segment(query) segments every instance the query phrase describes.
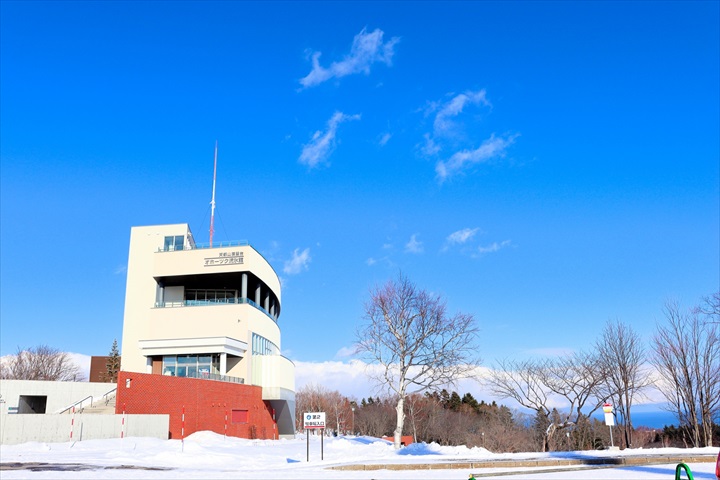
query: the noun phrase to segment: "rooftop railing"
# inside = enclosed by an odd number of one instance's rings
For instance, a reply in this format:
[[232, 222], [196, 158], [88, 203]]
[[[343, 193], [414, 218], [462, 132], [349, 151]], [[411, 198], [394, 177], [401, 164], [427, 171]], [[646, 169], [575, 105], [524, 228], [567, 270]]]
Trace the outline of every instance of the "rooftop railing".
[[236, 246], [250, 246], [249, 242], [246, 240], [239, 240], [235, 241], [227, 241], [215, 242], [211, 245], [207, 243], [185, 244], [182, 248], [179, 248], [174, 246], [158, 247], [158, 252], [163, 252], [178, 251], [189, 250], [219, 248], [224, 248]]

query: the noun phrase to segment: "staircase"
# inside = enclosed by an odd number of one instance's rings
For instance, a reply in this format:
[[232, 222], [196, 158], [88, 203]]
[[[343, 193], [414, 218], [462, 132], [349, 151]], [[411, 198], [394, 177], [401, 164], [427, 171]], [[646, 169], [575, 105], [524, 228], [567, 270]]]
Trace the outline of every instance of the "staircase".
[[116, 395], [114, 392], [105, 397], [97, 400], [93, 402], [90, 406], [84, 408], [82, 411], [83, 414], [115, 414], [116, 400]]

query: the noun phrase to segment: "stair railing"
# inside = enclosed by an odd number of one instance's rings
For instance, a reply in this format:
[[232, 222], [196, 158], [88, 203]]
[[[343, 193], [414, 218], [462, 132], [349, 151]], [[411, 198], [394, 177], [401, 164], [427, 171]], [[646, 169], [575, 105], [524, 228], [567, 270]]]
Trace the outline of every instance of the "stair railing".
[[111, 397], [109, 397], [110, 394], [117, 391], [117, 387], [114, 388], [106, 393], [102, 396], [102, 400], [103, 398], [106, 407], [109, 403]]
[[62, 414], [69, 411], [74, 407], [78, 405], [81, 405], [81, 413], [84, 408], [83, 406], [82, 408], [82, 403], [89, 399], [90, 399], [90, 405], [92, 405], [93, 401], [93, 397], [94, 396], [90, 395], [77, 402], [76, 402], [59, 412], [59, 414]]

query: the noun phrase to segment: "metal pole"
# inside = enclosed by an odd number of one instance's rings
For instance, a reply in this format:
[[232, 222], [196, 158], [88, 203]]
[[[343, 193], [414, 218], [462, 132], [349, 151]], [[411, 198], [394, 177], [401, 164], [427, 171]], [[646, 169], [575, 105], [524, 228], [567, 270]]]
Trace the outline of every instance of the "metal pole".
[[324, 458], [324, 456], [323, 443], [325, 428], [321, 429], [321, 462]]
[[307, 462], [309, 462], [309, 438], [308, 429], [305, 429], [306, 436], [307, 452]]
[[615, 447], [614, 446], [612, 431], [612, 426], [609, 426], [610, 431], [611, 447]]
[[216, 173], [217, 161], [217, 142], [216, 140], [215, 150], [214, 163], [213, 184], [211, 204], [211, 214], [209, 236], [209, 240], [210, 246], [212, 249], [214, 229], [214, 224], [215, 200]]

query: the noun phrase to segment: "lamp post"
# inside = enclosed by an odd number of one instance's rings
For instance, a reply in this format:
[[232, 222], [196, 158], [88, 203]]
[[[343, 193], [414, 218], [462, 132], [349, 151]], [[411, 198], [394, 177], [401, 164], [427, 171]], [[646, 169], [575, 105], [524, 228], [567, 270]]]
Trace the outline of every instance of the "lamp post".
[[352, 432], [351, 432], [354, 436], [355, 432], [354, 425], [354, 418], [355, 406], [351, 406], [352, 414], [352, 424], [351, 429], [352, 427]]

